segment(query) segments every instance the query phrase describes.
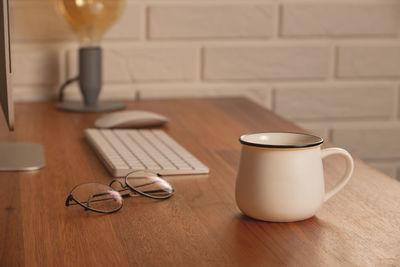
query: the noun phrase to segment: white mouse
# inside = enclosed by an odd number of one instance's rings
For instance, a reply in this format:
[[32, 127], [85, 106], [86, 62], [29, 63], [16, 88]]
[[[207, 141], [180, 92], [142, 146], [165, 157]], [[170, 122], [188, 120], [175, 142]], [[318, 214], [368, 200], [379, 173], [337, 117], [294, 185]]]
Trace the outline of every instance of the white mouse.
[[95, 121], [95, 126], [98, 128], [133, 128], [150, 127], [157, 126], [165, 124], [168, 120], [166, 117], [156, 113], [147, 111], [133, 110], [128, 110], [124, 111], [116, 112], [105, 115], [101, 117]]

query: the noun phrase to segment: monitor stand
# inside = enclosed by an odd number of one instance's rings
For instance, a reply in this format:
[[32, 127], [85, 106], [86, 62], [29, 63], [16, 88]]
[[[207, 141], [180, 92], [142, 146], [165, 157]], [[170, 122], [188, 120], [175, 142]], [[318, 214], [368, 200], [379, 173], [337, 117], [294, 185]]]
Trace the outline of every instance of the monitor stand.
[[0, 171], [30, 171], [37, 170], [45, 166], [45, 159], [42, 145], [33, 143], [19, 143], [12, 142], [8, 143], [0, 143]]

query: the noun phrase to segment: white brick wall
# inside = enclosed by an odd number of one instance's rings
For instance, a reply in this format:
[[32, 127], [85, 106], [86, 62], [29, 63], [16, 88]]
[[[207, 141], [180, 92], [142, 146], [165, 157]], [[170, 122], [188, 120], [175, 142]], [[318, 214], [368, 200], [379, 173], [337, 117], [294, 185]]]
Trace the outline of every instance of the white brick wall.
[[150, 6], [148, 15], [149, 27], [149, 39], [196, 39], [205, 38], [203, 39], [214, 38], [218, 39], [225, 38], [267, 38], [272, 36], [274, 29], [274, 22], [276, 14], [275, 10], [276, 6], [271, 5], [247, 4], [204, 5], [188, 5], [183, 4], [179, 5], [172, 5]]
[[[127, 0], [126, 10], [120, 21], [104, 36], [104, 86], [101, 99], [128, 99], [147, 98], [245, 96], [333, 142], [348, 149], [355, 154], [391, 176], [400, 178], [400, 2], [396, 0], [349, 0], [345, 1], [287, 0]], [[54, 0], [13, 0], [12, 5], [14, 92], [15, 98], [20, 101], [39, 101], [56, 97], [60, 82], [77, 74], [77, 44], [74, 35], [55, 10]], [[66, 93], [66, 98], [80, 98], [77, 86], [72, 86]]]
[[322, 80], [328, 78], [329, 68], [329, 48], [321, 46], [276, 46], [258, 45], [248, 46], [238, 45], [233, 47], [224, 46], [214, 47], [209, 46], [204, 49], [204, 61], [203, 68], [205, 80], [210, 81], [226, 80], [235, 81], [253, 81], [294, 80], [307, 80], [311, 79]]
[[282, 35], [286, 37], [293, 37], [297, 36], [310, 37], [344, 37], [385, 36], [394, 36], [398, 33], [400, 20], [400, 6], [396, 2], [390, 3], [380, 3], [379, 5], [367, 3], [352, 3], [351, 1], [339, 3], [335, 1], [320, 3], [308, 3], [304, 2], [305, 3], [289, 4], [283, 6], [282, 19]]
[[394, 85], [390, 86], [371, 86], [366, 84], [363, 86], [336, 86], [331, 88], [321, 85], [320, 86], [286, 87], [277, 86], [275, 97], [276, 112], [284, 116], [293, 120], [311, 121], [316, 120], [328, 121], [337, 120], [357, 120], [384, 119], [388, 120], [393, 118], [396, 111], [397, 93], [398, 88]]

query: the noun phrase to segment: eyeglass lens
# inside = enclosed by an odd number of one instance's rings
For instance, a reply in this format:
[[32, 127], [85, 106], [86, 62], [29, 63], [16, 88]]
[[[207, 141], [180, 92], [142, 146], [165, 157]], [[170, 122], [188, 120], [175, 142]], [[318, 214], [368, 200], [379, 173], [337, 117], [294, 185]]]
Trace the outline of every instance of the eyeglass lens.
[[166, 181], [155, 173], [144, 171], [138, 171], [130, 173], [126, 176], [125, 181], [126, 185], [138, 193], [152, 198], [163, 199], [171, 197], [173, 195], [174, 191], [171, 185]]
[[123, 206], [123, 201], [121, 195], [117, 191], [113, 190], [110, 186], [98, 183], [88, 183], [86, 184], [82, 184], [76, 187], [71, 193], [74, 199], [82, 205], [87, 208], [93, 210], [107, 213], [119, 210]]

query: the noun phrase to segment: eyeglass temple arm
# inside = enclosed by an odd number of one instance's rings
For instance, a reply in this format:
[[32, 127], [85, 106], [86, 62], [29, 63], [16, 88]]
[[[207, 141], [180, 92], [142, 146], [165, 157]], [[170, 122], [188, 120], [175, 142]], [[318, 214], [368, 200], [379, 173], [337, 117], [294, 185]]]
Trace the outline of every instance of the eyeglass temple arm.
[[[103, 196], [109, 194], [107, 193], [100, 193], [102, 194], [97, 194], [90, 196], [89, 195], [88, 201], [83, 202], [81, 203], [88, 204], [91, 202], [97, 202], [112, 199], [110, 198], [95, 200], [93, 200], [94, 197]], [[73, 201], [77, 202], [76, 201], [71, 194], [67, 197], [65, 205], [66, 206], [78, 205], [78, 203], [70, 203]], [[121, 194], [121, 197], [125, 198], [133, 196], [138, 196], [138, 194], [134, 193], [134, 195], [132, 195], [128, 193], [124, 194]], [[129, 190], [128, 188], [126, 189], [118, 190], [119, 193], [123, 192], [121, 191]]]
[[[105, 199], [93, 200], [94, 197], [103, 196], [108, 194], [110, 193], [99, 193], [101, 194], [97, 194], [90, 196], [89, 197], [87, 202], [83, 202], [83, 203], [88, 204], [91, 202], [96, 202], [100, 201], [109, 200], [109, 198]], [[122, 194], [120, 193], [127, 190], [128, 190], [131, 192], [132, 192], [128, 187], [120, 190], [116, 190], [121, 194], [121, 197], [125, 198], [135, 196], [139, 196], [137, 193], [133, 192], [133, 195], [128, 193]], [[71, 201], [76, 201], [73, 197], [71, 193], [67, 198], [65, 204], [67, 207], [71, 205], [78, 205], [78, 203], [71, 203]], [[166, 192], [163, 190], [150, 190], [146, 191], [142, 191], [145, 193], [159, 193]], [[87, 208], [84, 209], [87, 210]]]

